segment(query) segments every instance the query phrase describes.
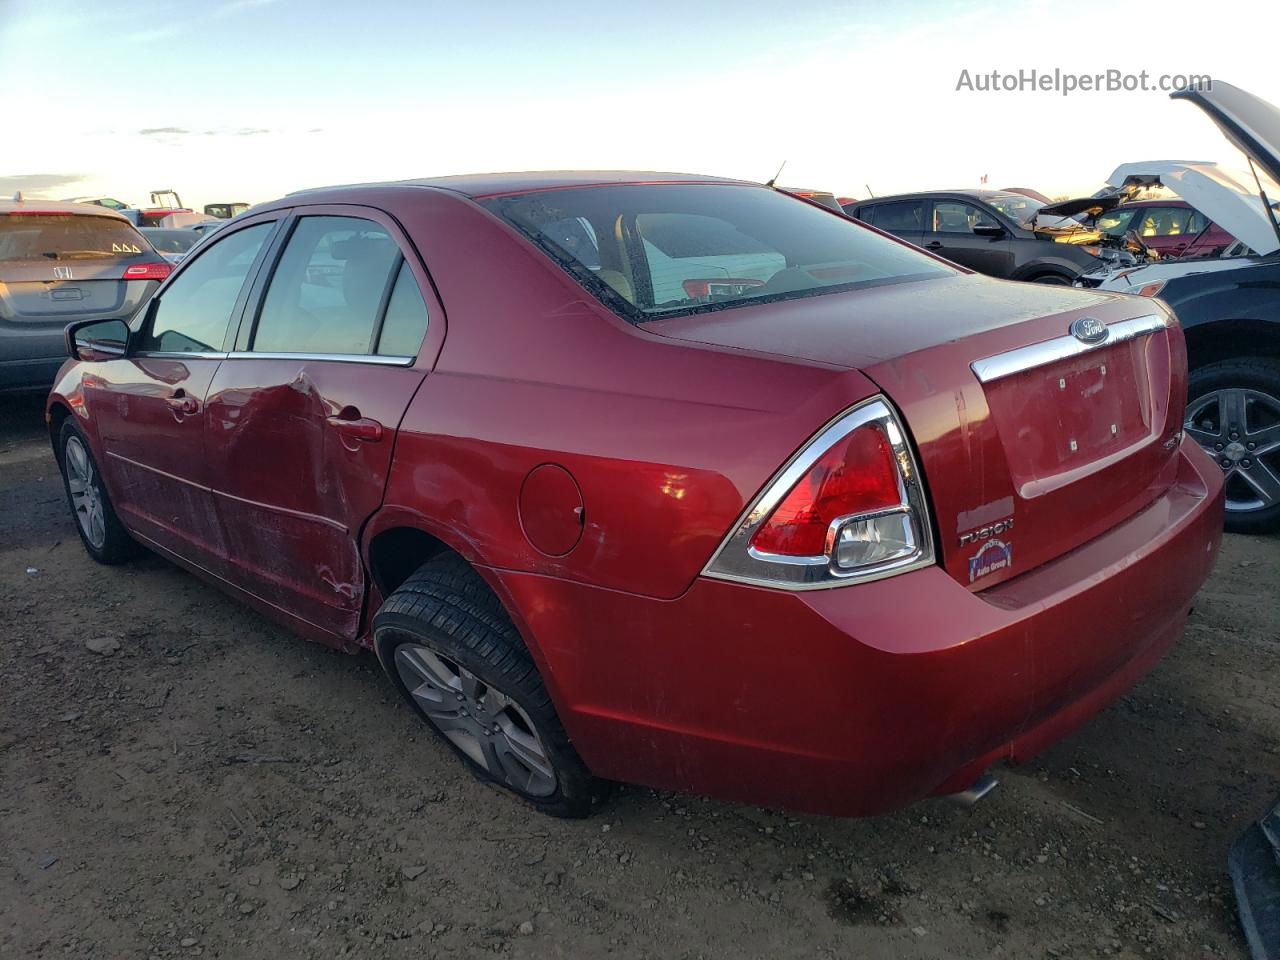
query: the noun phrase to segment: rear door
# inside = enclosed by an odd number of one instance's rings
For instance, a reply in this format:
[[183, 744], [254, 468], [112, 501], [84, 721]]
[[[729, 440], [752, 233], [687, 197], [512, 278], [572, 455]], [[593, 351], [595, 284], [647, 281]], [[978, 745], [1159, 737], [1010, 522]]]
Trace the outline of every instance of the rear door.
[[927, 200], [913, 199], [866, 205], [860, 208], [857, 218], [916, 245], [922, 244], [922, 239]]
[[190, 260], [149, 305], [131, 341], [129, 357], [105, 363], [82, 382], [106, 453], [104, 468], [115, 507], [132, 530], [153, 543], [212, 572], [222, 573], [226, 556], [209, 494], [209, 467], [205, 450], [206, 391], [230, 344], [233, 318], [244, 302], [249, 279], [277, 223], [268, 219], [224, 235]]
[[[67, 323], [88, 317], [129, 318], [168, 272], [167, 267], [130, 223], [112, 215], [70, 213], [56, 209], [20, 208], [0, 215], [0, 387], [48, 386], [65, 357], [61, 332]], [[125, 275], [133, 267], [134, 280]]]
[[414, 365], [428, 324], [442, 316], [425, 273], [406, 237], [386, 214], [362, 206], [311, 207], [291, 219], [270, 269], [258, 280], [237, 340], [237, 348], [219, 368], [209, 393], [207, 435], [214, 505], [234, 560], [228, 579], [282, 612], [302, 633], [336, 643], [356, 636], [366, 584], [357, 545], [359, 530], [381, 503], [397, 427], [426, 370]]
[[957, 264], [991, 276], [1008, 277], [1013, 269], [1012, 239], [1007, 231], [1000, 237], [978, 235], [973, 231], [978, 227], [1005, 229], [994, 216], [971, 203], [958, 200], [934, 199], [921, 245]]

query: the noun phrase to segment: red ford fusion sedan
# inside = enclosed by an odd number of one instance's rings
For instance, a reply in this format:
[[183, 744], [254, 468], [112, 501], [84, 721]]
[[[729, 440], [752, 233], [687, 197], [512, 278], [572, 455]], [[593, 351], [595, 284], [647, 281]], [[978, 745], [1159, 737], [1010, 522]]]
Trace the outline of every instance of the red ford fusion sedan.
[[972, 786], [991, 765], [1025, 759], [1121, 695], [1172, 644], [1216, 555], [1222, 523], [1222, 473], [1183, 433], [1185, 354], [1178, 322], [1159, 301], [979, 277], [820, 206], [755, 184], [678, 175], [552, 173], [475, 176], [331, 188], [294, 194], [241, 215], [185, 259], [136, 317], [69, 326], [67, 361], [48, 400], [48, 424], [81, 538], [95, 560], [120, 563], [139, 545], [171, 559], [306, 637], [350, 651], [371, 646], [398, 690], [475, 771], [554, 815], [584, 815], [610, 779], [830, 814], [867, 815]]

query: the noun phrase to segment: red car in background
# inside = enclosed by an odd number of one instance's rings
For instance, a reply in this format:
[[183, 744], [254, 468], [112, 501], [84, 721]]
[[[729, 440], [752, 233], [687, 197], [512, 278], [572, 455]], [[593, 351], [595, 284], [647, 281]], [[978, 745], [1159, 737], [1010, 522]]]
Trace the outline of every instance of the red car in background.
[[1175, 640], [1219, 547], [1222, 473], [1182, 431], [1186, 354], [1177, 322], [1159, 301], [995, 280], [971, 273], [834, 212], [755, 184], [675, 175], [554, 173], [460, 177], [304, 191], [235, 218], [193, 251], [135, 319], [69, 326], [69, 360], [48, 401], [48, 423], [79, 532], [93, 558], [115, 564], [143, 543], [301, 634], [345, 650], [373, 647], [393, 684], [473, 770], [554, 815], [585, 815], [607, 778], [831, 814], [869, 814], [972, 786], [993, 763], [1026, 759], [1125, 691]]
[[1163, 257], [1218, 256], [1237, 239], [1183, 200], [1171, 198], [1128, 202], [1100, 216], [1096, 223], [1098, 230], [1120, 239], [1130, 231], [1135, 231], [1145, 244]]

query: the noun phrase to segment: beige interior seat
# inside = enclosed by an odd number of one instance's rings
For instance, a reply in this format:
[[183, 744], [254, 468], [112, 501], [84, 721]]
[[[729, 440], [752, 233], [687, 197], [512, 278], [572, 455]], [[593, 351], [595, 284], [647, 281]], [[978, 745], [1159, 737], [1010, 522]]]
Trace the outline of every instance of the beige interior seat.
[[619, 271], [608, 269], [601, 269], [596, 272], [596, 277], [605, 283], [626, 300], [634, 305], [635, 301], [632, 285], [626, 276]]

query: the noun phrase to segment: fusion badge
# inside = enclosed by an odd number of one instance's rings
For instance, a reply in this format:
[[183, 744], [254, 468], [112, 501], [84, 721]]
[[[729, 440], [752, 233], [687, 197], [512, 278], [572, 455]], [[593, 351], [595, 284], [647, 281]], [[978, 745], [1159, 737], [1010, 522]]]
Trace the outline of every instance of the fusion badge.
[[998, 539], [991, 539], [986, 542], [969, 561], [969, 582], [972, 583], [976, 580], [989, 574], [1011, 566], [1012, 558], [1012, 546]]

